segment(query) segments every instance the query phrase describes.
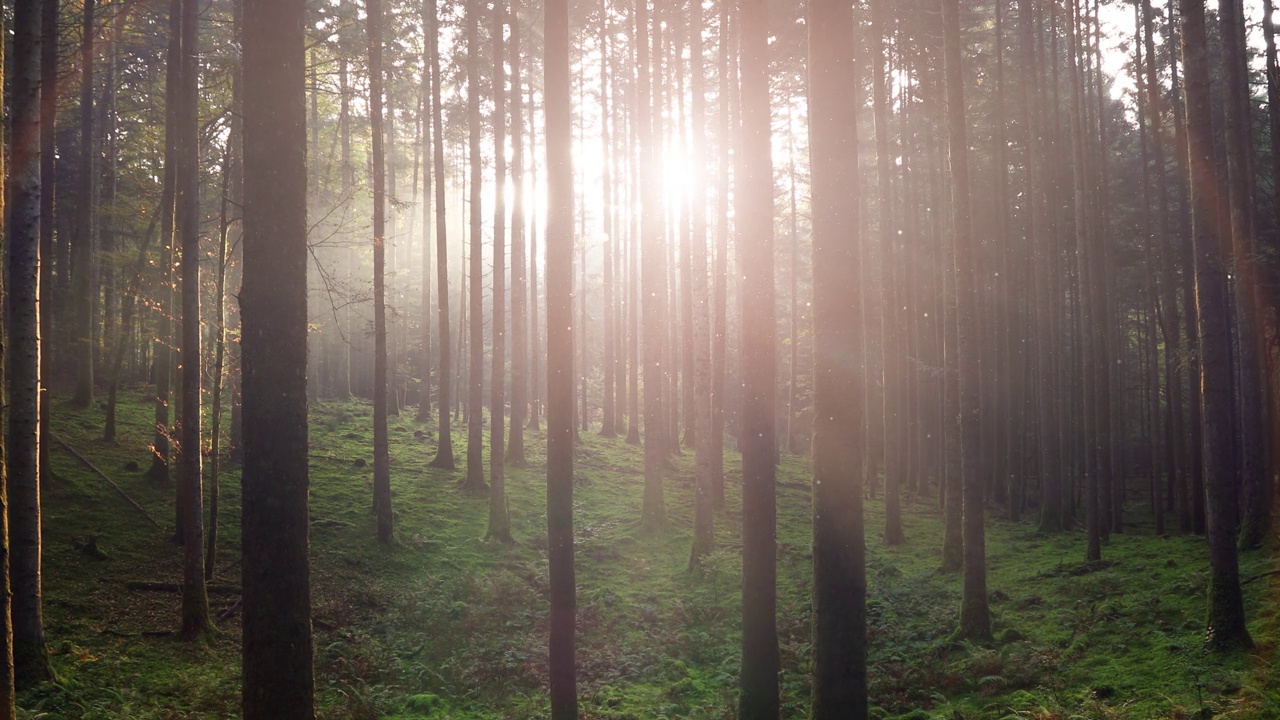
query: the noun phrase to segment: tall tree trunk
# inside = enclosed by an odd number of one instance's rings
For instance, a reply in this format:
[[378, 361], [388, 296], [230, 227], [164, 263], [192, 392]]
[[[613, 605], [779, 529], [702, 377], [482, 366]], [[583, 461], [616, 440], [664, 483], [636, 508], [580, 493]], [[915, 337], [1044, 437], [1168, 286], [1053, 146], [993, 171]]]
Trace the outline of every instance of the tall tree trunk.
[[1059, 251], [1042, 217], [1045, 206], [1043, 188], [1053, 170], [1048, 161], [1041, 163], [1041, 136], [1044, 121], [1038, 111], [1042, 104], [1042, 93], [1039, 89], [1036, 59], [1032, 0], [1019, 0], [1019, 46], [1023, 75], [1021, 81], [1022, 96], [1021, 117], [1026, 133], [1025, 175], [1029, 194], [1025, 207], [1027, 229], [1033, 254], [1034, 315], [1037, 332], [1035, 347], [1035, 365], [1042, 382], [1037, 383], [1037, 437], [1039, 450], [1040, 496], [1039, 530], [1043, 532], [1058, 532], [1066, 527], [1062, 465], [1061, 431], [1057, 424], [1060, 413], [1056, 379], [1058, 371], [1058, 339], [1050, 333], [1058, 307], [1053, 295], [1052, 259]]
[[[49, 340], [41, 350], [40, 357], [39, 429], [38, 470], [41, 477], [54, 477], [49, 460], [51, 403], [50, 387], [53, 379], [54, 337], [54, 307], [61, 307], [61, 301], [55, 300], [53, 267], [56, 214], [56, 134], [59, 79], [59, 0], [41, 0], [39, 57], [40, 89], [39, 112], [42, 119], [39, 129], [40, 163], [40, 201], [39, 254], [43, 260], [39, 265], [39, 302], [44, 311], [39, 314], [40, 336]], [[65, 266], [59, 270], [65, 274]]]
[[614, 319], [616, 285], [612, 249], [617, 245], [614, 233], [612, 200], [613, 184], [611, 172], [612, 152], [610, 133], [609, 78], [609, 6], [607, 1], [602, 4], [600, 26], [601, 57], [600, 80], [600, 96], [602, 163], [602, 210], [601, 217], [605, 239], [602, 252], [603, 276], [603, 314], [602, 318], [603, 342], [602, 368], [603, 372], [603, 391], [600, 435], [606, 437], [615, 437], [617, 408], [615, 402], [616, 371], [615, 354], [615, 338], [616, 330]]
[[695, 452], [695, 487], [694, 536], [689, 568], [696, 570], [705, 556], [714, 550], [714, 487], [711, 475], [712, 435], [711, 431], [710, 302], [708, 279], [708, 258], [706, 208], [706, 108], [704, 50], [702, 34], [703, 16], [701, 3], [696, 2], [691, 5], [689, 23], [692, 101], [691, 106], [692, 135], [690, 145], [691, 157], [690, 188], [692, 195], [690, 202], [691, 215], [690, 248], [693, 313], [693, 371], [694, 414], [691, 419]]
[[[14, 681], [13, 632], [11, 609], [12, 595], [10, 576], [9, 489], [5, 448], [9, 440], [4, 419], [0, 417], [0, 720], [16, 720], [16, 693]], [[24, 272], [34, 271], [37, 287], [39, 274], [40, 226], [27, 224], [24, 229], [27, 234], [16, 245], [25, 251], [21, 258]], [[25, 56], [15, 65], [33, 77], [38, 70], [40, 40], [38, 34], [34, 39], [18, 37], [14, 47], [23, 51]], [[7, 206], [8, 169], [5, 165], [5, 158], [0, 158], [0, 231], [10, 227]], [[5, 407], [7, 375], [5, 369], [6, 350], [4, 337], [0, 333], [0, 407]], [[38, 422], [35, 437], [26, 439], [25, 460], [32, 463], [34, 449], [35, 469], [39, 474], [39, 435]], [[34, 156], [25, 156], [26, 169], [39, 181], [41, 175], [39, 152]], [[16, 17], [37, 26], [32, 29], [28, 23], [22, 32], [38, 28], [39, 15], [33, 7], [23, 13], [18, 13]], [[0, 271], [0, 314], [8, 321], [4, 274]], [[15, 99], [14, 110], [23, 109], [21, 104], [33, 100], [29, 88], [23, 87], [24, 97]], [[0, 86], [4, 86], [5, 51], [0, 47]], [[25, 138], [27, 145], [41, 150], [40, 139]], [[4, 19], [0, 17], [0, 36], [7, 36]], [[36, 417], [39, 415], [39, 387], [36, 386]], [[30, 266], [32, 245], [35, 249], [35, 269]], [[16, 243], [5, 233], [6, 248]], [[24, 198], [28, 203], [34, 199], [38, 209], [39, 198]], [[26, 318], [25, 323], [30, 327], [31, 319]], [[30, 431], [30, 417], [25, 428]], [[25, 292], [31, 293], [29, 282]], [[31, 392], [25, 400], [29, 405]], [[7, 266], [7, 257], [1, 261]]]
[[1243, 599], [1240, 587], [1236, 538], [1239, 521], [1235, 487], [1239, 477], [1234, 452], [1230, 333], [1226, 271], [1228, 253], [1215, 219], [1216, 203], [1210, 99], [1210, 67], [1203, 0], [1180, 0], [1183, 58], [1186, 75], [1187, 126], [1195, 265], [1198, 346], [1200, 351], [1200, 383], [1203, 420], [1203, 451], [1210, 572], [1208, 607], [1208, 624], [1211, 645], [1224, 650], [1253, 645], [1245, 624]]
[[[529, 427], [538, 431], [542, 410], [542, 389], [544, 385], [542, 361], [542, 345], [540, 337], [539, 310], [538, 251], [538, 226], [537, 203], [533, 203], [531, 210], [529, 264], [529, 294], [531, 341], [530, 347], [531, 371], [531, 395]], [[530, 121], [529, 125], [532, 191], [533, 197], [538, 197], [538, 172], [535, 112], [533, 100], [533, 87], [530, 83]]]
[[524, 106], [522, 85], [520, 32], [522, 21], [520, 17], [520, 0], [512, 0], [510, 49], [512, 117], [511, 124], [513, 194], [511, 240], [511, 311], [512, 321], [510, 438], [506, 450], [507, 462], [518, 467], [525, 464], [524, 424], [527, 416], [528, 394], [528, 312], [527, 263], [525, 250], [524, 157]]
[[13, 56], [6, 69], [10, 71], [10, 152], [4, 190], [5, 246], [8, 285], [4, 297], [7, 346], [4, 350], [7, 415], [5, 434], [6, 485], [0, 487], [9, 533], [0, 537], [9, 571], [6, 575], [12, 586], [12, 600], [6, 591], [0, 601], [10, 605], [12, 625], [0, 618], [0, 663], [5, 664], [0, 712], [13, 717], [13, 689], [10, 677], [19, 689], [26, 689], [53, 678], [43, 627], [42, 596], [41, 469], [39, 465], [40, 420], [41, 350], [39, 289], [41, 225], [41, 14], [36, 2], [15, 5], [13, 20]]
[[879, 244], [883, 259], [883, 310], [881, 345], [884, 359], [882, 433], [885, 444], [885, 522], [884, 537], [886, 544], [894, 545], [906, 542], [901, 520], [900, 490], [903, 478], [902, 450], [906, 441], [905, 430], [906, 393], [902, 391], [905, 387], [907, 355], [901, 331], [901, 283], [894, 279], [895, 267], [898, 263], [897, 236], [894, 225], [891, 148], [888, 133], [889, 113], [884, 40], [888, 22], [886, 0], [874, 0], [871, 4], [871, 61], [873, 104], [877, 158]]
[[663, 403], [666, 368], [663, 361], [666, 329], [666, 299], [663, 260], [664, 255], [659, 172], [660, 121], [656, 101], [661, 95], [655, 75], [660, 77], [661, 59], [657, 52], [651, 52], [649, 0], [640, 0], [637, 9], [638, 77], [641, 167], [641, 237], [640, 282], [645, 298], [643, 303], [644, 423], [644, 485], [641, 518], [642, 532], [651, 533], [665, 528], [666, 518], [663, 490], [663, 473], [667, 460], [667, 418]]
[[811, 1], [808, 16], [810, 153], [812, 166], [814, 355], [813, 488], [814, 636], [812, 717], [816, 720], [864, 720], [868, 713], [865, 551], [862, 498], [863, 455], [866, 447], [864, 420], [865, 382], [860, 356], [864, 356], [862, 242], [860, 235], [857, 104], [849, 100], [849, 88], [858, 86], [853, 61], [853, 14], [850, 6], [838, 0]]
[[80, 134], [80, 167], [78, 172], [75, 253], [72, 276], [75, 307], [75, 325], [74, 336], [77, 376], [72, 405], [86, 409], [93, 404], [95, 343], [94, 332], [95, 311], [94, 258], [95, 192], [98, 166], [95, 156], [94, 76], [95, 0], [84, 0], [81, 45]]
[[780, 711], [779, 684], [780, 659], [776, 623], [776, 499], [775, 436], [776, 354], [774, 289], [773, 188], [768, 58], [769, 13], [767, 0], [744, 0], [741, 6], [741, 166], [744, 172], [735, 199], [735, 216], [742, 219], [740, 239], [743, 287], [753, 289], [741, 298], [742, 413], [739, 446], [742, 454], [743, 502], [742, 512], [743, 535], [742, 618], [743, 637], [739, 716], [743, 720], [777, 719]]
[[382, 33], [384, 21], [382, 0], [366, 0], [368, 49], [369, 55], [369, 101], [372, 144], [373, 226], [373, 256], [374, 326], [375, 344], [373, 398], [373, 440], [374, 462], [373, 503], [379, 542], [388, 543], [392, 541], [393, 519], [390, 484], [388, 422], [387, 335], [385, 274], [386, 256], [385, 217], [385, 150], [383, 136], [383, 45]]
[[199, 5], [196, 0], [180, 0], [181, 6], [181, 66], [177, 103], [177, 146], [175, 188], [175, 231], [181, 243], [182, 318], [180, 415], [179, 428], [179, 469], [181, 529], [183, 556], [181, 638], [194, 641], [214, 632], [205, 581], [202, 470], [201, 330], [200, 275], [199, 139], [198, 134], [199, 68], [197, 32]]
[[735, 141], [732, 129], [737, 127], [734, 122], [736, 82], [731, 71], [735, 62], [731, 47], [736, 19], [732, 18], [733, 0], [719, 0], [720, 30], [718, 38], [720, 46], [720, 156], [716, 215], [718, 219], [715, 246], [715, 261], [713, 271], [711, 422], [712, 445], [710, 462], [715, 504], [719, 508], [725, 504], [724, 471], [724, 420], [728, 355], [727, 350], [728, 328], [727, 302], [729, 285], [728, 255], [730, 228], [729, 184], [732, 148]]
[[493, 322], [492, 331], [490, 415], [491, 424], [489, 516], [486, 537], [503, 542], [511, 541], [510, 524], [506, 504], [504, 468], [505, 458], [504, 440], [506, 341], [505, 294], [506, 290], [505, 205], [505, 186], [507, 175], [505, 150], [506, 134], [504, 29], [507, 15], [505, 0], [494, 0], [493, 44], [494, 68], [492, 81], [495, 106], [493, 119], [495, 156], [495, 200], [493, 238], [492, 305]]
[[[420, 384], [416, 421], [424, 423], [429, 422], [432, 404], [431, 390], [432, 385], [431, 281], [432, 189], [431, 66], [430, 40], [425, 40], [423, 51], [423, 66], [420, 87], [420, 147], [423, 190], [422, 189], [421, 284], [421, 336], [422, 348], [419, 367]], [[423, 0], [422, 5], [422, 27], [426, 33], [431, 23], [429, 5], [432, 0]]]
[[1219, 4], [1220, 36], [1222, 40], [1226, 107], [1226, 135], [1230, 208], [1232, 288], [1234, 293], [1239, 369], [1237, 394], [1238, 402], [1239, 464], [1242, 512], [1239, 545], [1245, 549], [1259, 548], [1269, 535], [1272, 479], [1268, 476], [1265, 460], [1263, 403], [1266, 387], [1263, 381], [1264, 351], [1260, 346], [1266, 336], [1263, 320], [1254, 221], [1254, 180], [1252, 154], [1252, 109], [1243, 0], [1222, 0]]
[[205, 560], [205, 579], [211, 582], [215, 574], [219, 513], [219, 479], [222, 440], [222, 397], [224, 382], [226, 335], [225, 293], [228, 261], [229, 207], [229, 183], [235, 164], [233, 150], [235, 138], [230, 138], [224, 155], [220, 204], [217, 265], [215, 286], [214, 331], [214, 361], [213, 366], [210, 416], [209, 519]]
[[1099, 364], [1098, 334], [1093, 330], [1098, 310], [1093, 289], [1093, 267], [1089, 256], [1096, 248], [1090, 236], [1095, 229], [1089, 219], [1088, 169], [1084, 133], [1085, 102], [1081, 66], [1079, 0], [1073, 0], [1068, 34], [1071, 83], [1070, 133], [1073, 153], [1074, 222], [1076, 238], [1076, 294], [1079, 305], [1077, 329], [1079, 336], [1081, 403], [1083, 419], [1086, 522], [1086, 561], [1101, 559], [1101, 539], [1104, 520], [1101, 509], [1102, 481], [1104, 460], [1100, 451], [1099, 428], [1102, 411], [1098, 400], [1106, 400], [1093, 391], [1100, 382], [1097, 375], [1107, 373], [1107, 368]]
[[960, 400], [961, 491], [963, 495], [964, 587], [959, 630], [966, 637], [983, 640], [990, 637], [990, 617], [987, 602], [983, 515], [983, 489], [977, 463], [980, 455], [980, 413], [978, 351], [979, 345], [976, 291], [974, 277], [976, 246], [971, 227], [968, 152], [963, 83], [962, 54], [958, 0], [942, 0], [942, 6], [947, 118], [952, 194], [953, 227], [955, 251], [957, 307], [957, 346]]
[[437, 380], [439, 422], [436, 457], [430, 463], [432, 467], [449, 470], [455, 469], [451, 426], [452, 400], [452, 377], [453, 373], [448, 276], [447, 209], [445, 199], [445, 181], [443, 115], [441, 99], [441, 75], [438, 33], [439, 25], [437, 3], [432, 0], [423, 0], [428, 8], [427, 39], [430, 54], [431, 110], [432, 134], [434, 139], [433, 164], [435, 183], [437, 298], [439, 353]]
[[[1165, 346], [1164, 359], [1164, 382], [1166, 395], [1165, 462], [1175, 513], [1181, 518], [1187, 501], [1184, 476], [1187, 460], [1184, 445], [1181, 366], [1181, 335], [1177, 297], [1178, 270], [1176, 240], [1170, 233], [1169, 214], [1168, 175], [1165, 162], [1165, 135], [1163, 119], [1163, 105], [1155, 50], [1152, 0], [1143, 0], [1142, 17], [1145, 51], [1147, 105], [1152, 129], [1152, 147], [1156, 185], [1158, 222], [1157, 236], [1164, 245], [1161, 249], [1163, 281], [1159, 288], [1161, 330]], [[1172, 18], [1167, 18], [1168, 27], [1173, 28]]]
[[243, 712], [245, 720], [312, 720], [314, 716], [310, 584], [308, 557], [308, 443], [306, 374], [307, 302], [307, 188], [304, 89], [304, 0], [244, 0], [244, 159], [243, 286], [241, 292], [244, 443], [242, 485]]
[[152, 447], [152, 464], [147, 473], [149, 478], [155, 481], [169, 481], [171, 477], [170, 468], [172, 431], [170, 405], [174, 348], [173, 327], [174, 208], [177, 155], [177, 95], [180, 78], [181, 56], [180, 31], [181, 13], [176, 0], [170, 1], [169, 33], [166, 64], [165, 98], [166, 102], [163, 188], [159, 211], [161, 215], [161, 236], [163, 245], [158, 329], [153, 352], [153, 366], [156, 387], [155, 404], [155, 432]]
[[547, 364], [547, 507], [550, 598], [550, 691], [552, 720], [576, 720], [578, 715], [575, 650], [575, 621], [576, 613], [573, 526], [573, 407], [574, 403], [573, 346], [573, 217], [574, 207], [569, 47], [569, 10], [567, 0], [549, 0], [544, 5], [545, 49], [544, 72], [547, 168], [547, 339], [549, 356]]
[[480, 47], [479, 26], [485, 0], [469, 0], [466, 5], [467, 81], [467, 106], [470, 172], [469, 187], [469, 308], [469, 362], [467, 404], [468, 439], [466, 458], [466, 473], [462, 488], [470, 494], [482, 494], [488, 491], [483, 468], [483, 399], [484, 381], [483, 311], [482, 174], [480, 93]]

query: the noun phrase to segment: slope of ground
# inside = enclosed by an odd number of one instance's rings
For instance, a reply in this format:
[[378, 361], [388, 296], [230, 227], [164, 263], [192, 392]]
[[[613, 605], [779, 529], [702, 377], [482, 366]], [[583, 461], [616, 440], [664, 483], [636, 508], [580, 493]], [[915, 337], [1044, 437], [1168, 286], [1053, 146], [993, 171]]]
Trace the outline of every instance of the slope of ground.
[[[1207, 556], [1201, 537], [1156, 538], [1140, 523], [1104, 547], [1104, 563], [1084, 567], [1081, 534], [1040, 535], [1031, 524], [992, 520], [988, 528], [989, 582], [997, 642], [985, 647], [952, 641], [960, 590], [959, 577], [937, 573], [942, 521], [934, 497], [919, 497], [906, 504], [907, 545], [887, 548], [879, 539], [884, 507], [873, 499], [867, 510], [874, 718], [1280, 718], [1280, 682], [1276, 674], [1280, 582], [1268, 575], [1245, 586], [1256, 650], [1224, 658], [1202, 653]], [[312, 535], [318, 706], [325, 720], [545, 718], [547, 593], [542, 434], [530, 433], [530, 466], [507, 470], [514, 546], [484, 542], [487, 500], [466, 497], [455, 489], [460, 474], [429, 469], [435, 428], [403, 415], [390, 419], [396, 543], [387, 548], [375, 542], [371, 506], [371, 407], [345, 402], [320, 404], [312, 410]], [[55, 400], [54, 433], [127, 491], [163, 528], [152, 523], [62, 445], [51, 449], [56, 476], [45, 486], [45, 617], [59, 680], [21, 695], [25, 718], [237, 718], [239, 626], [232, 593], [212, 596], [221, 634], [206, 644], [182, 645], [167, 634], [178, 622], [178, 594], [128, 589], [131, 581], [177, 582], [180, 556], [173, 543], [172, 485], [147, 480], [150, 399], [141, 389], [122, 396], [120, 442], [100, 442], [102, 410], [75, 411]], [[716, 518], [719, 546], [701, 579], [687, 573], [692, 495], [689, 453], [676, 459], [666, 485], [669, 531], [649, 538], [638, 533], [642, 475], [639, 447], [585, 433], [579, 455], [575, 496], [582, 718], [733, 718], [738, 658], [739, 503], [737, 457], [728, 458], [728, 507]], [[786, 457], [779, 476], [779, 612], [785, 717], [807, 717], [810, 577], [808, 483], [804, 458]], [[223, 476], [217, 582], [232, 591], [238, 582], [238, 476]], [[1242, 573], [1251, 579], [1277, 567], [1270, 554], [1246, 553]]]

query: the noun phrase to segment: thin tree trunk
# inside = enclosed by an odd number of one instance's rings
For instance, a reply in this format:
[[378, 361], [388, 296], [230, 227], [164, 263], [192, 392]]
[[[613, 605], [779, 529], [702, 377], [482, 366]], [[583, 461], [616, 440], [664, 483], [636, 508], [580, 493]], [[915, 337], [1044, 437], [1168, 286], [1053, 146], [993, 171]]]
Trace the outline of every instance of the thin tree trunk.
[[469, 275], [469, 358], [467, 408], [468, 438], [466, 457], [466, 474], [462, 486], [468, 494], [483, 494], [489, 490], [484, 476], [483, 459], [483, 371], [484, 367], [483, 322], [482, 174], [480, 96], [480, 52], [479, 26], [485, 0], [470, 0], [466, 6], [467, 80], [467, 106], [470, 172], [469, 185]]
[[427, 38], [430, 53], [431, 111], [432, 133], [434, 139], [433, 154], [436, 230], [437, 307], [438, 316], [439, 356], [437, 380], [439, 422], [436, 457], [429, 463], [433, 467], [448, 470], [455, 469], [451, 425], [453, 375], [448, 278], [447, 210], [445, 199], [445, 181], [443, 117], [441, 98], [441, 76], [438, 31], [439, 25], [437, 3], [432, 0], [423, 0], [428, 13]]
[[229, 203], [229, 180], [236, 162], [230, 141], [224, 155], [224, 162], [220, 204], [218, 243], [218, 262], [215, 289], [214, 327], [215, 341], [210, 417], [209, 520], [205, 564], [205, 579], [211, 582], [215, 574], [219, 512], [219, 479], [221, 452], [221, 426], [222, 400], [226, 337], [225, 306], [225, 292], [228, 261]]
[[520, 40], [521, 20], [519, 14], [520, 0], [512, 0], [512, 7], [510, 47], [512, 116], [511, 127], [513, 192], [511, 242], [511, 311], [512, 321], [510, 438], [506, 449], [506, 461], [516, 467], [526, 463], [524, 436], [528, 402], [528, 314], [527, 261], [525, 255], [524, 152], [524, 107], [521, 68], [521, 51]]
[[695, 447], [695, 488], [694, 535], [689, 568], [697, 571], [703, 558], [714, 550], [714, 488], [711, 473], [712, 435], [710, 431], [711, 419], [710, 297], [708, 281], [708, 255], [706, 209], [706, 108], [704, 50], [702, 37], [703, 15], [701, 3], [692, 3], [689, 20], [692, 101], [691, 108], [692, 137], [691, 142], [690, 205], [691, 215], [690, 250], [693, 311], [693, 370], [694, 413], [692, 419], [692, 430]]
[[487, 538], [503, 542], [511, 541], [510, 524], [506, 504], [504, 471], [506, 339], [505, 296], [506, 289], [505, 188], [507, 173], [505, 149], [506, 135], [504, 30], [507, 16], [505, 0], [495, 0], [492, 37], [494, 61], [493, 90], [495, 109], [493, 118], [495, 157], [495, 195], [493, 241], [492, 310], [493, 317], [492, 334], [490, 416], [491, 424], [490, 447], [490, 493]]
[[978, 352], [979, 345], [976, 290], [974, 278], [976, 247], [971, 228], [968, 156], [963, 82], [962, 55], [958, 0], [942, 0], [942, 6], [947, 118], [952, 192], [953, 231], [955, 236], [955, 252], [957, 307], [957, 346], [960, 400], [959, 410], [963, 507], [964, 563], [964, 589], [959, 630], [965, 637], [982, 640], [991, 636], [987, 595], [983, 516], [983, 490], [977, 464], [980, 454], [980, 414]]
[[387, 363], [387, 333], [385, 276], [386, 254], [385, 219], [385, 153], [383, 135], [383, 50], [382, 27], [384, 22], [382, 0], [366, 0], [369, 61], [369, 100], [372, 143], [373, 227], [373, 270], [375, 355], [374, 359], [373, 416], [374, 483], [373, 502], [379, 542], [391, 543], [393, 528], [389, 463]]
[[95, 210], [94, 193], [96, 187], [97, 163], [95, 153], [94, 78], [95, 0], [84, 0], [81, 45], [80, 134], [80, 164], [77, 186], [77, 208], [75, 224], [75, 254], [72, 271], [75, 308], [74, 353], [76, 358], [77, 376], [72, 402], [75, 407], [86, 408], [92, 405], [94, 392], [94, 358], [95, 352], [94, 321], [96, 288], [93, 283]]
[[650, 47], [650, 12], [647, 0], [639, 0], [637, 14], [638, 72], [641, 168], [641, 239], [640, 280], [645, 299], [643, 305], [644, 421], [644, 484], [641, 514], [641, 530], [647, 533], [658, 532], [667, 526], [663, 489], [663, 473], [666, 463], [666, 445], [667, 419], [663, 401], [666, 369], [663, 363], [666, 307], [663, 260], [665, 253], [663, 245], [660, 191], [658, 169], [661, 124], [655, 106], [660, 94], [654, 76], [660, 76], [661, 59]]

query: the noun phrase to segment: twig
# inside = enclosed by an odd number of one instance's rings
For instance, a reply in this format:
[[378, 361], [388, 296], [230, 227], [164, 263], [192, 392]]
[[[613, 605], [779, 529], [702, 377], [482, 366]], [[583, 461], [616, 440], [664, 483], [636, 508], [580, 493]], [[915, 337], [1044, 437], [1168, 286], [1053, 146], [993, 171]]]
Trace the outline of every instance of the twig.
[[50, 437], [95, 473], [101, 477], [115, 489], [117, 493], [133, 506], [136, 510], [149, 520], [157, 528], [164, 527], [153, 517], [136, 501], [132, 498], [116, 483], [86, 458], [57, 436], [50, 432]]
[[[145, 581], [129, 581], [126, 585], [127, 589], [141, 591], [172, 592], [181, 592], [181, 585], [176, 583]], [[213, 595], [238, 595], [242, 592], [239, 587], [219, 585], [209, 585], [206, 589], [207, 593]]]

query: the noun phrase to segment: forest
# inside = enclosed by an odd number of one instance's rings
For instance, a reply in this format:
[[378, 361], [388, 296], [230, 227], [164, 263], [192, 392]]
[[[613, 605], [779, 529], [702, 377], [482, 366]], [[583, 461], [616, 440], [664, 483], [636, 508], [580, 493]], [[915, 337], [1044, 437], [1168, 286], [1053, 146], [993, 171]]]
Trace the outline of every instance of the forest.
[[1271, 0], [3, 0], [0, 399], [0, 720], [500, 720], [1099, 720], [1280, 719], [1280, 68]]

